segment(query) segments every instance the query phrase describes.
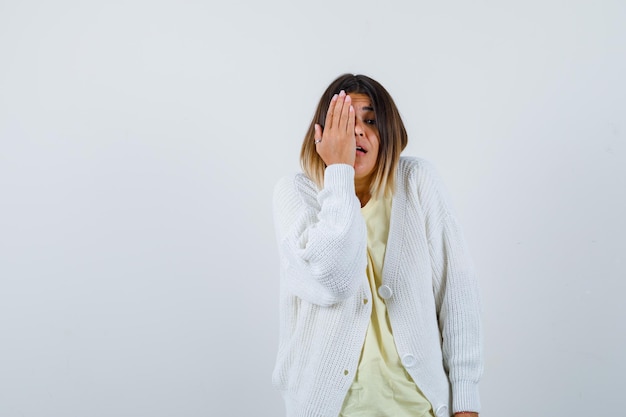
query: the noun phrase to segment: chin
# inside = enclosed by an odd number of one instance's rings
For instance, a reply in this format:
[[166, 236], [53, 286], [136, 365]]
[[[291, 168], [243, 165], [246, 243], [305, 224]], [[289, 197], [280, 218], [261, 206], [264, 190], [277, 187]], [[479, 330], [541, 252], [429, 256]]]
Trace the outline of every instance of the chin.
[[372, 176], [374, 170], [372, 169], [364, 169], [360, 167], [356, 166], [354, 167], [355, 171], [355, 179], [364, 179]]

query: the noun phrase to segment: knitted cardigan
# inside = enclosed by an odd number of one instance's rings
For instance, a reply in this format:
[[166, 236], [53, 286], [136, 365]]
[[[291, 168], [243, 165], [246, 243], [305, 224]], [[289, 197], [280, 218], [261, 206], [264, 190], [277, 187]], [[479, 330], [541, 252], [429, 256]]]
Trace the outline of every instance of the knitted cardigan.
[[[366, 274], [367, 233], [354, 185], [354, 170], [350, 165], [336, 164], [325, 168], [324, 189], [320, 189], [302, 173], [280, 180], [274, 189], [274, 218], [281, 262], [279, 347], [272, 379], [274, 386], [283, 394], [288, 417], [338, 417], [346, 394], [354, 379], [371, 313], [371, 293]], [[478, 384], [482, 371], [482, 341], [479, 296], [474, 269], [458, 224], [440, 180], [433, 167], [422, 159], [402, 157], [399, 162], [383, 271], [383, 291], [397, 351], [406, 370], [429, 401], [438, 417], [461, 411], [480, 411]]]

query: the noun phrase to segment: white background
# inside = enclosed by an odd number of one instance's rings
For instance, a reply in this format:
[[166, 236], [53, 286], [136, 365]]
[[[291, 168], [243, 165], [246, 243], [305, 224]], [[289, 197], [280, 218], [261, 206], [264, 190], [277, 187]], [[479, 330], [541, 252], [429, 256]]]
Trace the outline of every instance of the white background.
[[345, 72], [369, 74], [386, 86], [398, 104], [409, 131], [410, 144], [404, 154], [426, 157], [436, 165], [450, 190], [481, 276], [486, 334], [486, 369], [482, 385], [483, 417], [620, 415], [623, 411], [626, 340], [625, 316], [626, 112], [626, 4], [622, 1], [319, 1], [302, 3], [283, 1], [81, 1], [0, 1], [0, 417], [283, 416], [282, 400], [270, 385], [278, 328], [278, 266], [271, 214], [272, 187], [279, 177], [297, 170], [299, 146], [320, 94], [335, 77]]

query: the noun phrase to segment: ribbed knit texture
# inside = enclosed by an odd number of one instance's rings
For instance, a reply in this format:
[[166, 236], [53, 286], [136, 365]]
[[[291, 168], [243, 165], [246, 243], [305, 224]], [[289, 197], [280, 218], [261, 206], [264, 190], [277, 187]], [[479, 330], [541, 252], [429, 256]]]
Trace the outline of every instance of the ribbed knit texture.
[[[354, 187], [354, 169], [347, 165], [331, 165], [326, 169], [323, 190], [318, 191], [315, 184], [302, 174], [283, 179], [276, 185], [274, 197], [275, 224], [281, 259], [280, 338], [273, 383], [283, 393], [288, 417], [337, 417], [356, 371], [371, 312], [371, 303], [365, 304], [361, 300], [372, 297], [365, 272], [367, 233]], [[430, 402], [437, 416], [448, 416], [454, 411], [480, 411], [478, 384], [482, 371], [482, 341], [479, 298], [474, 269], [457, 222], [438, 176], [430, 164], [418, 158], [401, 158], [398, 170], [396, 191], [392, 204], [390, 229], [383, 271], [383, 282], [392, 289], [392, 297], [385, 302], [400, 359], [415, 358], [406, 362], [405, 368]]]

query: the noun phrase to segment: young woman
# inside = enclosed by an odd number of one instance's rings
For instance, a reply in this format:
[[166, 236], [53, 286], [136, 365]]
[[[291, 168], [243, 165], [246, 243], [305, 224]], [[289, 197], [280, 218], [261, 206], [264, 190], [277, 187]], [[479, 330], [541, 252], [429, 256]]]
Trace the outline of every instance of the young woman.
[[303, 143], [300, 157], [303, 173], [282, 180], [276, 185], [274, 197], [275, 224], [281, 260], [280, 339], [273, 383], [283, 393], [288, 417], [364, 417], [477, 416], [480, 409], [478, 384], [482, 371], [482, 342], [479, 297], [474, 270], [455, 215], [434, 168], [423, 159], [399, 157], [407, 142], [407, 133], [391, 96], [378, 82], [366, 76], [346, 74], [334, 80], [323, 94]]

